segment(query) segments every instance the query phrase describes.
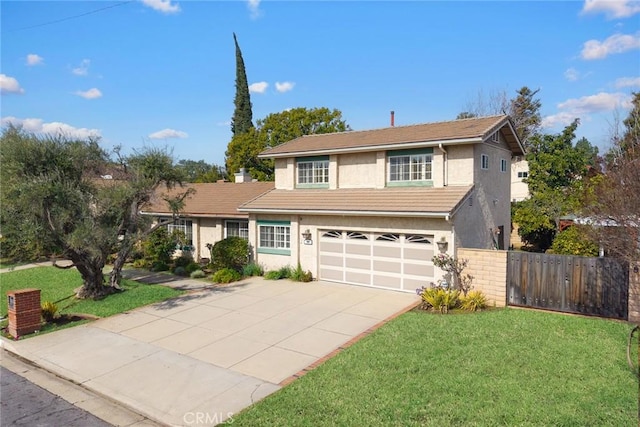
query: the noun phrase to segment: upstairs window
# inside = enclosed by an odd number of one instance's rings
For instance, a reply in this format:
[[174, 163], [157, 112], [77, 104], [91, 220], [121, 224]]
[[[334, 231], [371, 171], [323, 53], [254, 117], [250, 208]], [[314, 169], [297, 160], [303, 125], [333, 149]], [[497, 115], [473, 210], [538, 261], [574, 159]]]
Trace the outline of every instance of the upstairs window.
[[297, 176], [297, 181], [298, 187], [315, 187], [326, 188], [329, 183], [329, 158], [325, 156], [321, 157], [305, 158], [298, 158], [296, 162]]
[[432, 179], [432, 149], [427, 149], [423, 150], [413, 150], [388, 152], [388, 183], [430, 183]]
[[481, 157], [481, 169], [486, 170], [490, 169], [489, 168], [489, 156], [485, 154], [482, 154]]
[[528, 172], [526, 171], [521, 171], [517, 173], [517, 177], [520, 178], [527, 178], [528, 176]]
[[501, 159], [501, 172], [507, 172], [507, 160], [505, 159]]

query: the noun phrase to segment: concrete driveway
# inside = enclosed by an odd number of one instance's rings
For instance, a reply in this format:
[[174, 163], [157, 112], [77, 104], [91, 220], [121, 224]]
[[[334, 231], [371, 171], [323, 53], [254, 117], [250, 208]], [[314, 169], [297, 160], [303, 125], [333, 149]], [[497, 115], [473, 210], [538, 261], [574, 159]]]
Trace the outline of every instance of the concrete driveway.
[[150, 418], [169, 425], [214, 425], [277, 390], [340, 348], [390, 317], [414, 306], [418, 301], [417, 295], [324, 282], [298, 283], [288, 281], [266, 281], [261, 278], [251, 278], [230, 286], [199, 290], [171, 300], [76, 327], [20, 341], [2, 340], [3, 347], [46, 369], [114, 399]]

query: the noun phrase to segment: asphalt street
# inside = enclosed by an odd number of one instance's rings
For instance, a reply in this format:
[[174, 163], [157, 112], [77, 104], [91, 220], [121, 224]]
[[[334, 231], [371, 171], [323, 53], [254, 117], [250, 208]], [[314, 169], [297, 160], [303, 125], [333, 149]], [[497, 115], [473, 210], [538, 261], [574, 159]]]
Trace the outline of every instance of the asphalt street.
[[62, 426], [75, 427], [110, 427], [111, 425], [55, 395], [32, 383], [26, 379], [0, 366], [0, 426], [4, 427], [15, 426], [44, 427], [58, 427]]

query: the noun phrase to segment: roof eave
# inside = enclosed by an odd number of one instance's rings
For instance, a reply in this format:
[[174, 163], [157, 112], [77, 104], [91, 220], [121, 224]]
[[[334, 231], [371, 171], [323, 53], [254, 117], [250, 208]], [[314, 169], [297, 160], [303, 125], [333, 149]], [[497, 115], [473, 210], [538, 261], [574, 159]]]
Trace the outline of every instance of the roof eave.
[[412, 217], [435, 218], [450, 218], [450, 212], [423, 212], [401, 211], [367, 211], [345, 210], [330, 210], [308, 209], [304, 209], [250, 208], [240, 208], [238, 211], [250, 213], [277, 214], [307, 214], [331, 216], [341, 215], [344, 216], [379, 216]]
[[462, 138], [445, 140], [423, 141], [374, 145], [370, 145], [358, 147], [339, 148], [329, 149], [322, 149], [299, 151], [294, 151], [283, 153], [270, 154], [266, 151], [259, 154], [257, 158], [286, 158], [300, 156], [339, 154], [378, 151], [405, 149], [427, 147], [436, 147], [440, 145], [455, 145], [481, 143], [484, 139], [480, 137], [474, 137], [472, 138]]

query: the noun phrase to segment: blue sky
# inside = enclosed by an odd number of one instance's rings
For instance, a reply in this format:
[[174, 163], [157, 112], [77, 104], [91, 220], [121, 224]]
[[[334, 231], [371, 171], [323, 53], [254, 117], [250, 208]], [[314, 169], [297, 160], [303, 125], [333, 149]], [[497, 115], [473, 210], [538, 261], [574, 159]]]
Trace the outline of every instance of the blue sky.
[[582, 121], [577, 133], [606, 150], [616, 114], [622, 119], [627, 116], [632, 91], [640, 91], [640, 1], [593, 0], [556, 2], [546, 1], [393, 2], [375, 1], [206, 1], [138, 0], [125, 2], [67, 1], [1, 1], [1, 124], [12, 122], [34, 132], [64, 132], [73, 137], [100, 136], [105, 149], [120, 145], [128, 152], [146, 146], [169, 147], [177, 159], [201, 160], [222, 165], [229, 140], [235, 90], [235, 54], [232, 32], [236, 33], [244, 57], [251, 94], [254, 120], [294, 107], [324, 107], [340, 109], [346, 122], [355, 130], [388, 127], [390, 111], [394, 109], [396, 126], [453, 119], [479, 96], [505, 92], [511, 98], [522, 85], [539, 90], [546, 132], [557, 132], [576, 117]]

